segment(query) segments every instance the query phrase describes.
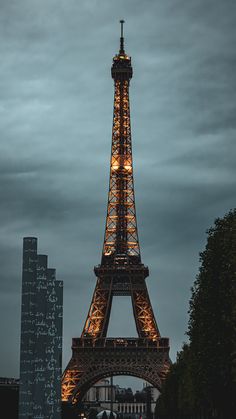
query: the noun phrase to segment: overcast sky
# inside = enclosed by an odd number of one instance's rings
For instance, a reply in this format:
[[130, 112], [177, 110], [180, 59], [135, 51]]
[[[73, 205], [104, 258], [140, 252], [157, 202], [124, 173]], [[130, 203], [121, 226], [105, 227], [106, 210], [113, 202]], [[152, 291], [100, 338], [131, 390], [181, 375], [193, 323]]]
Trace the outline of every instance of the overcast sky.
[[[96, 282], [92, 267], [100, 262], [103, 240], [107, 200], [113, 104], [113, 83], [110, 73], [112, 58], [119, 48], [119, 19], [125, 19], [125, 50], [131, 55], [134, 73], [130, 88], [131, 114], [136, 205], [142, 260], [151, 270], [147, 283], [153, 308], [162, 335], [170, 338], [172, 361], [187, 339], [188, 303], [191, 294], [190, 290], [199, 268], [199, 252], [204, 249], [206, 242], [206, 231], [215, 221], [235, 206], [236, 60], [235, 55], [236, 33], [236, 0], [30, 0], [0, 0], [0, 197], [0, 261], [1, 265], [0, 284], [0, 376], [19, 377], [20, 319], [22, 252], [23, 236], [38, 236], [38, 253], [48, 254], [49, 266], [56, 268], [57, 278], [64, 281], [63, 370], [71, 356], [71, 338], [80, 336], [87, 314]], [[115, 297], [108, 336], [136, 336], [129, 297]]]

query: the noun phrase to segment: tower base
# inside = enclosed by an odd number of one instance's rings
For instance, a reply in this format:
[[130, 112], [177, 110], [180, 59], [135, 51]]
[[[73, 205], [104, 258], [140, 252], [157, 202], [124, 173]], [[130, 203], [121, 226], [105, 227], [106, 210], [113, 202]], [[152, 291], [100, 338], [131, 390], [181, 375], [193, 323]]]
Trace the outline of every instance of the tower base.
[[147, 381], [160, 391], [164, 380], [171, 364], [169, 356], [169, 338], [159, 338], [156, 342], [149, 339], [131, 338], [100, 338], [95, 340], [90, 338], [72, 338], [72, 357], [67, 366], [64, 372], [62, 380], [62, 401], [66, 401], [71, 403], [75, 403], [82, 400], [88, 389], [100, 379], [114, 375], [128, 375], [137, 377]]

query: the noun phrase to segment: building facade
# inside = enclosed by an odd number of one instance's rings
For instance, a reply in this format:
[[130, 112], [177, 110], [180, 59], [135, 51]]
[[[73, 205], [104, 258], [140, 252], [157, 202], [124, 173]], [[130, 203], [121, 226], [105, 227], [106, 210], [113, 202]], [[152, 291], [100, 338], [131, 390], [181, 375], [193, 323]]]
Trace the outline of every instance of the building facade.
[[118, 417], [125, 419], [131, 419], [150, 418], [154, 417], [154, 413], [157, 399], [160, 395], [159, 391], [155, 388], [146, 384], [141, 391], [137, 391], [134, 395], [131, 389], [122, 388], [118, 385], [111, 385], [110, 380], [104, 379], [98, 382], [89, 389], [84, 398], [83, 402], [87, 410], [90, 408], [94, 408], [98, 411], [111, 410], [118, 415]]
[[18, 410], [19, 388], [19, 379], [6, 377], [0, 377], [0, 400], [1, 412], [5, 413], [4, 417], [11, 419], [18, 419]]
[[19, 406], [19, 419], [60, 419], [61, 415], [61, 380], [62, 358], [62, 329], [63, 307], [63, 282], [56, 280], [56, 269], [48, 268], [47, 259], [47, 255], [39, 255], [37, 252], [37, 238], [33, 237], [25, 237], [23, 241], [22, 293], [21, 314], [20, 371]]
[[110, 384], [110, 380], [108, 379], [103, 379], [98, 382], [89, 389], [84, 398], [83, 401], [86, 404], [96, 404], [100, 405], [101, 402], [109, 402], [110, 405], [111, 400], [115, 401], [116, 395], [116, 386]]

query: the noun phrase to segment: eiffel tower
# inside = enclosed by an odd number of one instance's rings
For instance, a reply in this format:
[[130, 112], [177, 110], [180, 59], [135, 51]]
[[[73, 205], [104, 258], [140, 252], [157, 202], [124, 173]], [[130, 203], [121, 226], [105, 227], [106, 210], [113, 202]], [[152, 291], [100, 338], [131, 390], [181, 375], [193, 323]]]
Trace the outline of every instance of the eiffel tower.
[[[102, 378], [109, 377], [113, 375], [130, 375], [144, 379], [160, 390], [171, 363], [169, 356], [169, 339], [161, 337], [150, 301], [145, 281], [149, 273], [148, 267], [141, 262], [135, 206], [132, 153], [129, 96], [129, 85], [133, 72], [131, 64], [131, 59], [126, 53], [124, 48], [123, 25], [125, 21], [121, 20], [120, 52], [114, 56], [111, 70], [111, 74], [114, 81], [114, 102], [110, 175], [107, 211], [104, 240], [101, 262], [94, 270], [97, 280], [95, 289], [81, 337], [72, 339], [72, 356], [63, 374], [62, 381], [62, 401], [72, 403], [80, 401], [91, 386]], [[134, 317], [137, 330], [138, 338], [106, 338], [111, 309], [113, 296], [131, 296]]]

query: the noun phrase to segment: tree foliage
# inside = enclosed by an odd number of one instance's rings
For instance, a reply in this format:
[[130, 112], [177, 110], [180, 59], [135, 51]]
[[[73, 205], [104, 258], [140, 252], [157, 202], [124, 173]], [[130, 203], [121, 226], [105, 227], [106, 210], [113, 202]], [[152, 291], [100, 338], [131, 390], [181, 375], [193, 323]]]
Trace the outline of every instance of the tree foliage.
[[175, 418], [181, 417], [196, 418], [209, 418], [230, 419], [236, 417], [236, 303], [236, 210], [231, 210], [228, 214], [215, 220], [214, 226], [207, 231], [207, 243], [205, 249], [200, 255], [200, 269], [192, 288], [192, 293], [189, 306], [189, 322], [188, 327], [189, 345], [185, 344], [182, 350], [178, 355], [176, 363], [172, 367], [157, 405], [158, 417]]
[[62, 419], [74, 419], [78, 418], [78, 413], [76, 407], [75, 407], [69, 403], [65, 402], [62, 402], [61, 411], [61, 415]]

